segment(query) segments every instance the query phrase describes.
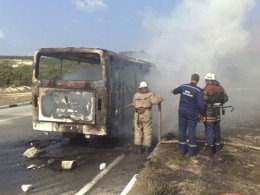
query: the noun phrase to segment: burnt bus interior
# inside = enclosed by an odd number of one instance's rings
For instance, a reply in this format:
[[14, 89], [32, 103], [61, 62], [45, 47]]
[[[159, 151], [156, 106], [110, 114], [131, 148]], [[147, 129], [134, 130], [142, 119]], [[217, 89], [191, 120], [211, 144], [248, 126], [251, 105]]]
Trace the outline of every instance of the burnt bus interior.
[[44, 131], [56, 131], [66, 133], [92, 135], [102, 136], [111, 134], [115, 135], [124, 128], [129, 128], [127, 124], [131, 124], [133, 115], [133, 111], [131, 108], [125, 109], [127, 105], [131, 104], [133, 96], [138, 86], [139, 82], [143, 80], [145, 75], [149, 73], [150, 69], [155, 66], [150, 63], [135, 59], [106, 50], [100, 49], [78, 48], [44, 48], [36, 51], [34, 57], [35, 65], [33, 73], [33, 129]]

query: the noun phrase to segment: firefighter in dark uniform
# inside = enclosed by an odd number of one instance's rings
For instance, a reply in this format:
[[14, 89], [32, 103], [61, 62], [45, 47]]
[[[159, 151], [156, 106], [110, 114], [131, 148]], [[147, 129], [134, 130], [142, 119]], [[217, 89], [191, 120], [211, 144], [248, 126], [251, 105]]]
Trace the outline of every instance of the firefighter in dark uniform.
[[206, 116], [204, 117], [205, 131], [205, 146], [202, 150], [201, 154], [213, 154], [219, 150], [221, 135], [221, 131], [220, 122], [221, 118], [220, 111], [221, 106], [228, 101], [228, 96], [225, 91], [224, 89], [217, 80], [215, 74], [213, 73], [208, 73], [204, 76], [206, 85], [203, 90], [204, 95], [204, 99], [207, 105], [206, 108]]
[[[191, 156], [196, 155], [197, 151], [196, 137], [196, 133], [197, 125], [199, 114], [203, 114], [205, 107], [203, 96], [202, 89], [197, 86], [197, 84], [199, 81], [199, 75], [194, 73], [191, 77], [191, 82], [188, 84], [184, 84], [178, 87], [173, 90], [172, 91], [173, 94], [180, 94], [179, 111], [178, 110], [179, 118], [179, 147], [180, 151], [182, 154], [186, 154]], [[187, 136], [189, 141], [187, 143]], [[187, 134], [187, 130], [188, 132], [188, 137]]]

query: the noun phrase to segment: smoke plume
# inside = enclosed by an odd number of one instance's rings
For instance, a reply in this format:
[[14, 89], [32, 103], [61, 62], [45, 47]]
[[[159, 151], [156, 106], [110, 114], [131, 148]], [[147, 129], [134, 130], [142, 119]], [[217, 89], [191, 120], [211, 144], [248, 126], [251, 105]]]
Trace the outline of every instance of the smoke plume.
[[[204, 75], [208, 72], [214, 72], [222, 86], [225, 88], [230, 98], [229, 104], [235, 105], [237, 113], [246, 107], [247, 109], [255, 106], [259, 99], [259, 88], [255, 89], [255, 83], [259, 76], [259, 66], [260, 58], [258, 54], [260, 50], [259, 27], [259, 14], [257, 14], [256, 2], [253, 0], [206, 0], [196, 1], [184, 0], [172, 10], [170, 15], [162, 17], [154, 15], [150, 13], [145, 16], [143, 23], [144, 27], [151, 39], [146, 49], [148, 54], [145, 57], [156, 64], [160, 73], [157, 76], [153, 75], [150, 82], [152, 91], [163, 95], [165, 99], [163, 103], [163, 117], [165, 121], [172, 121], [177, 118], [178, 102], [178, 97], [170, 94], [170, 90], [182, 84], [190, 82], [190, 74], [197, 73], [201, 76], [201, 80], [198, 85], [204, 88]], [[176, 120], [163, 129], [167, 130], [176, 127]], [[257, 94], [253, 97], [252, 92]]]

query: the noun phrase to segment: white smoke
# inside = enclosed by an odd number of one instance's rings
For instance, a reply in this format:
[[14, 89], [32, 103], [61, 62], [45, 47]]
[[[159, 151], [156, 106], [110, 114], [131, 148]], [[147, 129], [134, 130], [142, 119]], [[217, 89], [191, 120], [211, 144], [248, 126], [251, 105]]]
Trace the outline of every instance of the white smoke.
[[160, 65], [160, 69], [166, 68], [168, 73], [170, 71], [172, 75], [182, 72], [182, 77], [189, 78], [190, 73], [195, 72], [201, 73], [202, 75], [209, 71], [214, 71], [218, 69], [218, 61], [226, 57], [237, 54], [247, 47], [250, 37], [249, 32], [244, 28], [243, 24], [247, 14], [254, 5], [254, 0], [227, 0], [207, 0], [195, 1], [185, 0], [176, 7], [168, 17], [152, 17], [150, 16], [144, 19], [144, 26], [153, 35], [152, 40], [148, 47], [147, 51], [155, 62]]
[[[198, 1], [184, 0], [172, 10], [171, 14], [166, 17], [157, 16], [150, 13], [144, 18], [143, 24], [151, 39], [146, 50], [148, 52], [149, 60], [156, 63], [161, 74], [154, 78], [149, 82], [153, 85], [150, 87], [165, 97], [164, 106], [164, 117], [166, 121], [172, 121], [173, 118], [177, 118], [178, 102], [177, 97], [170, 94], [170, 90], [184, 83], [188, 83], [191, 74], [198, 73], [202, 78], [208, 72], [214, 72], [222, 85], [224, 86], [230, 98], [229, 104], [233, 104], [238, 108], [241, 103], [237, 98], [239, 88], [250, 86], [255, 79], [259, 77], [259, 47], [254, 43], [259, 42], [259, 17], [254, 24], [248, 25], [248, 17], [255, 5], [255, 0], [202, 0]], [[201, 79], [199, 86], [204, 87], [204, 79]], [[249, 92], [243, 92], [242, 97]], [[171, 103], [170, 106], [165, 104]]]
[[71, 0], [76, 6], [79, 9], [87, 12], [91, 12], [100, 11], [106, 9], [107, 7], [103, 0]]

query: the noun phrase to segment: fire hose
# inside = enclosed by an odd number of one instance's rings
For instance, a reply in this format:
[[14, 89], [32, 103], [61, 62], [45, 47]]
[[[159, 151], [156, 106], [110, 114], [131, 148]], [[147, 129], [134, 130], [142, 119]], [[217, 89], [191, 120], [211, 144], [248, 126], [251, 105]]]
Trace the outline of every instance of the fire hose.
[[225, 113], [225, 108], [231, 108], [231, 112], [233, 112], [235, 108], [232, 106], [222, 106], [220, 107], [222, 110], [222, 115], [226, 114]]
[[235, 108], [232, 106], [221, 106], [222, 109], [227, 108], [231, 108], [231, 113]]
[[[221, 112], [222, 110], [222, 115], [225, 115], [225, 108], [231, 108], [231, 112], [233, 112], [235, 108], [233, 107], [235, 106], [222, 106], [224, 105], [218, 107], [222, 109]], [[207, 117], [200, 114], [198, 120], [198, 122], [203, 123], [205, 122], [206, 118]]]
[[[221, 142], [221, 144], [226, 145], [232, 146], [236, 147], [245, 148], [256, 150], [260, 150], [260, 147], [251, 145], [241, 144], [231, 142], [227, 141], [223, 141], [225, 142]], [[162, 143], [163, 144], [176, 143], [176, 144], [180, 142], [177, 140], [162, 140], [161, 144]], [[197, 142], [203, 143], [206, 141], [204, 140], [197, 140]]]
[[[157, 152], [158, 151], [161, 144], [177, 144], [180, 142], [177, 140], [167, 140], [163, 139], [162, 141], [157, 144], [153, 151], [147, 158], [147, 159], [151, 159]], [[226, 142], [221, 142], [221, 144], [225, 145], [234, 146], [234, 147], [250, 149], [260, 151], [260, 147], [256, 146], [249, 145], [243, 144], [238, 144], [230, 142], [228, 142], [224, 141]], [[205, 143], [204, 142], [206, 141], [204, 140], [197, 140], [197, 142]]]
[[133, 106], [132, 103], [129, 104], [121, 108], [119, 108], [119, 112], [124, 109], [126, 109], [132, 106]]

